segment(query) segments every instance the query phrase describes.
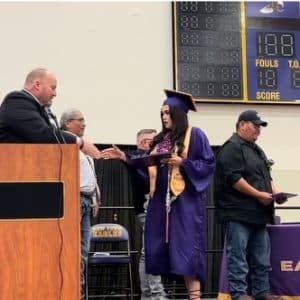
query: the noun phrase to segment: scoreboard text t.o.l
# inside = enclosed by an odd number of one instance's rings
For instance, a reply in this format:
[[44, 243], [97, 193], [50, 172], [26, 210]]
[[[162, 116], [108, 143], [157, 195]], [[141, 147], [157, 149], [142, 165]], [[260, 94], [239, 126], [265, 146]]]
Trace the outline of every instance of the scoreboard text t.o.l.
[[176, 89], [192, 94], [197, 101], [212, 102], [245, 103], [261, 103], [300, 104], [300, 11], [299, 2], [276, 1], [272, 2], [206, 2], [174, 2], [173, 7], [175, 64], [175, 73]]

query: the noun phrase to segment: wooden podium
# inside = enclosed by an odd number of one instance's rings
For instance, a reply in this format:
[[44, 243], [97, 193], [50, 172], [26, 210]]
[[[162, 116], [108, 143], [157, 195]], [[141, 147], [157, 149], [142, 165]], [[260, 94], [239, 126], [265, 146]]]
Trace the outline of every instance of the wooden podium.
[[[79, 157], [77, 145], [7, 144], [0, 144], [0, 211], [4, 207], [0, 220], [0, 299], [11, 300], [80, 300], [80, 212]], [[58, 183], [63, 187], [62, 206], [58, 206], [58, 216], [44, 217], [49, 213], [43, 211], [43, 200], [47, 209], [49, 203], [52, 208], [51, 196], [53, 189], [49, 189], [48, 183], [54, 184]], [[14, 205], [12, 198], [17, 196], [16, 192], [20, 186], [29, 188], [31, 197], [28, 197], [28, 191], [24, 197], [17, 198]], [[45, 199], [41, 197], [37, 199], [39, 188], [35, 188], [35, 184], [41, 185], [44, 190]], [[8, 187], [12, 192], [9, 198], [10, 193], [3, 193], [3, 186]], [[21, 214], [14, 218], [10, 218], [16, 211]], [[22, 210], [27, 211], [22, 219]], [[53, 203], [58, 202], [53, 198]], [[38, 201], [36, 206], [33, 201]]]

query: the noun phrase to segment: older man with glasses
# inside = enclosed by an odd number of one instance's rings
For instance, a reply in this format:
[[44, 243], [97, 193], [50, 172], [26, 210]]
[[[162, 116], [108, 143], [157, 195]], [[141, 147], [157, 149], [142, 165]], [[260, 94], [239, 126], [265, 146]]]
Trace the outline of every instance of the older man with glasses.
[[[87, 262], [90, 245], [91, 212], [93, 212], [93, 216], [96, 217], [98, 213], [100, 202], [100, 192], [97, 184], [97, 180], [94, 165], [92, 158], [84, 154], [80, 150], [80, 185], [81, 207], [81, 300], [87, 300], [87, 288], [86, 284], [87, 268]], [[63, 112], [60, 121], [61, 129], [69, 132], [81, 138], [84, 136], [84, 132], [86, 127], [85, 120], [82, 113], [78, 109], [72, 108]]]

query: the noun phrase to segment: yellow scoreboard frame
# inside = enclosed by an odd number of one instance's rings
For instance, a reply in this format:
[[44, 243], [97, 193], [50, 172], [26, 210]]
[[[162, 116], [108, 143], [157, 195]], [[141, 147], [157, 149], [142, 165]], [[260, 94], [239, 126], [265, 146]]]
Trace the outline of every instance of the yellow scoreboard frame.
[[187, 2], [173, 2], [174, 73], [175, 88], [184, 92], [191, 93], [197, 102], [222, 103], [300, 104], [300, 17], [299, 2], [280, 1], [266, 2], [219, 2], [187, 1]]

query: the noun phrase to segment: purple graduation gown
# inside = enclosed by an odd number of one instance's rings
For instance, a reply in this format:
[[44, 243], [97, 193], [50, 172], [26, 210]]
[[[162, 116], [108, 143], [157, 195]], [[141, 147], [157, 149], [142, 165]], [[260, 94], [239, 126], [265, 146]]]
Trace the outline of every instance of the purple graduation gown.
[[215, 160], [214, 155], [207, 138], [205, 134], [201, 129], [193, 127], [191, 133], [190, 144], [187, 159], [184, 160], [181, 169], [182, 174], [185, 180], [185, 189], [172, 204], [169, 216], [169, 242], [166, 244], [166, 206], [165, 206], [167, 187], [167, 176], [168, 170], [166, 166], [158, 167], [156, 186], [156, 190], [154, 196], [149, 201], [145, 229], [145, 240], [146, 272], [150, 274], [168, 276], [166, 277], [177, 275], [187, 276], [198, 279], [203, 284], [205, 280], [206, 262], [205, 252], [206, 246], [206, 211], [207, 189], [211, 181], [215, 164]]

